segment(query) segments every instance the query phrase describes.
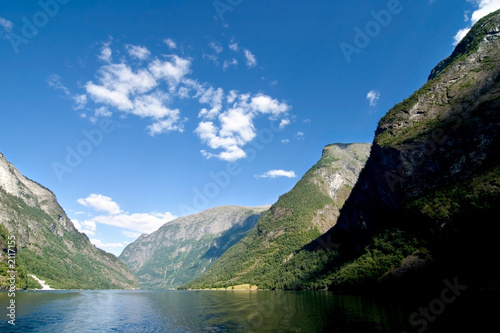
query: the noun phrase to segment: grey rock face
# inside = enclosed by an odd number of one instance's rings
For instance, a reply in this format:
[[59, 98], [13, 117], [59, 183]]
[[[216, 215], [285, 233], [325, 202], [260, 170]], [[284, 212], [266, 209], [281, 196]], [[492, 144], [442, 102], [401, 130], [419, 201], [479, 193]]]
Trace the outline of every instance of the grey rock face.
[[320, 161], [321, 167], [314, 171], [311, 180], [314, 183], [326, 194], [334, 201], [317, 211], [313, 219], [313, 223], [318, 227], [322, 234], [335, 225], [339, 216], [339, 212], [349, 195], [351, 190], [356, 184], [358, 177], [366, 162], [370, 153], [371, 144], [363, 143], [355, 143], [351, 144], [332, 144], [325, 147]]
[[[46, 188], [24, 176], [0, 153], [0, 222], [9, 230], [10, 234], [15, 235], [18, 248], [29, 272], [46, 281], [50, 285], [56, 288], [75, 288], [79, 289], [96, 288], [132, 288], [137, 287], [137, 279], [116, 257], [101, 250], [92, 245], [86, 235], [78, 232], [61, 207], [58, 203], [54, 194]], [[85, 281], [86, 276], [90, 277]], [[43, 260], [44, 264], [39, 263]]]
[[134, 242], [126, 247], [119, 258], [137, 275], [141, 288], [174, 288], [186, 283], [199, 276], [221, 255], [231, 246], [241, 239], [255, 224], [263, 211], [270, 207], [255, 207], [221, 206], [195, 214], [179, 218], [164, 225], [150, 235], [142, 235]]
[[[498, 164], [500, 159], [500, 10], [480, 21], [457, 47], [451, 56], [439, 64], [432, 72], [426, 85], [402, 103], [395, 106], [380, 120], [370, 157], [341, 213], [337, 224], [325, 237], [361, 250], [374, 230], [381, 227], [381, 223], [400, 210], [410, 202], [428, 193], [463, 181], [467, 181]], [[400, 215], [399, 220], [405, 221], [405, 217]]]

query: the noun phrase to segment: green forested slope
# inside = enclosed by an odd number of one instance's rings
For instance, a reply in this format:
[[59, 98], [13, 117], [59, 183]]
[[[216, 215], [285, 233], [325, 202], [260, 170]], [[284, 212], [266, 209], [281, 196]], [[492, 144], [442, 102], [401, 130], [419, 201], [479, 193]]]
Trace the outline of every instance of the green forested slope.
[[[96, 248], [85, 235], [77, 231], [57, 202], [55, 196], [49, 190], [24, 176], [0, 154], [0, 225], [11, 235], [15, 237], [17, 250], [16, 257], [16, 262], [19, 274], [19, 287], [25, 287], [25, 280], [26, 274], [32, 274], [45, 281], [53, 288], [60, 289], [110, 289], [133, 288], [137, 287], [137, 280], [127, 267], [113, 255]], [[29, 287], [33, 284], [28, 281]]]
[[[256, 285], [262, 288], [290, 288], [296, 286], [297, 279], [287, 274], [287, 263], [302, 247], [322, 234], [326, 225], [330, 227], [334, 225], [340, 208], [348, 196], [369, 153], [370, 144], [358, 144], [344, 145], [340, 144], [325, 147], [323, 155], [316, 165], [309, 170], [291, 191], [281, 196], [277, 202], [261, 216], [255, 227], [238, 243], [232, 247], [200, 278], [184, 286], [184, 288], [228, 287], [233, 285], [248, 284]], [[319, 261], [303, 261], [309, 270], [320, 263]]]

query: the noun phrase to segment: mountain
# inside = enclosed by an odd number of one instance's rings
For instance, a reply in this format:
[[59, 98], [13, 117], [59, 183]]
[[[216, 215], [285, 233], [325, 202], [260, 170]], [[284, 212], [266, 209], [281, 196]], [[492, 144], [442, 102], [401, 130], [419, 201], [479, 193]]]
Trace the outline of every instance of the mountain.
[[355, 185], [341, 209], [336, 222], [327, 232], [306, 244], [303, 243], [317, 232], [310, 222], [328, 198], [309, 179], [319, 165], [313, 167], [289, 194], [285, 195], [263, 215], [252, 232], [228, 251], [199, 279], [187, 284], [185, 288], [226, 287], [234, 284], [249, 283], [265, 288], [304, 289], [408, 289], [428, 290], [442, 285], [443, 281], [452, 281], [463, 288], [500, 288], [500, 275], [494, 263], [500, 254], [497, 243], [500, 226], [496, 221], [496, 207], [500, 199], [500, 10], [480, 19], [457, 46], [451, 56], [441, 62], [432, 70], [427, 83], [407, 99], [393, 107], [379, 122], [369, 157]]
[[[15, 257], [18, 270], [19, 278], [25, 278], [27, 273], [32, 274], [45, 281], [53, 288], [64, 289], [112, 289], [133, 288], [137, 287], [137, 280], [127, 267], [113, 255], [96, 248], [83, 233], [78, 232], [58, 203], [53, 193], [46, 188], [24, 176], [0, 153], [0, 221], [2, 237], [0, 243], [4, 243], [3, 239], [14, 236], [16, 252]], [[34, 280], [28, 280], [28, 288], [32, 286]]]
[[[457, 276], [471, 286], [483, 287], [500, 286], [500, 276], [493, 263], [500, 253], [496, 245], [500, 227], [495, 217], [500, 197], [500, 10], [480, 20], [457, 46], [451, 56], [439, 63], [432, 71], [427, 83], [410, 97], [391, 109], [379, 122], [370, 157], [341, 213], [336, 225], [324, 235], [304, 249], [313, 252], [321, 244], [340, 244], [337, 260], [328, 264], [316, 285], [324, 287], [371, 285], [386, 283], [409, 285], [416, 281], [414, 285], [433, 280], [440, 281]], [[332, 247], [317, 251], [328, 252]]]
[[[357, 143], [355, 144], [333, 144], [325, 147], [321, 158], [288, 193], [284, 194], [268, 211], [264, 212], [255, 226], [242, 240], [225, 252], [203, 276], [183, 286], [183, 288], [196, 288], [225, 287], [246, 284], [256, 285], [262, 288], [280, 288], [291, 287], [288, 273], [284, 268], [289, 260], [304, 246], [325, 232], [335, 224], [341, 207], [349, 195], [369, 155], [370, 144]], [[311, 261], [303, 265], [318, 265]]]
[[141, 288], [175, 288], [200, 276], [230, 247], [239, 241], [255, 224], [263, 211], [267, 210], [269, 206], [261, 207], [222, 206], [206, 210], [200, 213], [182, 217], [167, 223], [151, 234], [143, 234], [134, 242], [127, 246], [119, 257], [138, 277]]

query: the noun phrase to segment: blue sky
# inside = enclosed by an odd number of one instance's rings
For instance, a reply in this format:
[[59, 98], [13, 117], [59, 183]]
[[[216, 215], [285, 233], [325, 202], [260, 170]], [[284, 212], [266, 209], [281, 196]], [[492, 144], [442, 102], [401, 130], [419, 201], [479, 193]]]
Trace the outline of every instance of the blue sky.
[[116, 255], [142, 232], [148, 233], [174, 218], [216, 206], [229, 204], [250, 206], [269, 205], [289, 190], [319, 158], [324, 145], [339, 142], [371, 142], [379, 119], [392, 107], [421, 86], [434, 66], [453, 51], [454, 45], [480, 17], [500, 7], [500, 0], [314, 1], [264, 1], [232, 0], [208, 1], [56, 0], [26, 1], [2, 0], [0, 15], [1, 116], [0, 121], [0, 150], [22, 173], [51, 189], [76, 226], [87, 234], [94, 244]]

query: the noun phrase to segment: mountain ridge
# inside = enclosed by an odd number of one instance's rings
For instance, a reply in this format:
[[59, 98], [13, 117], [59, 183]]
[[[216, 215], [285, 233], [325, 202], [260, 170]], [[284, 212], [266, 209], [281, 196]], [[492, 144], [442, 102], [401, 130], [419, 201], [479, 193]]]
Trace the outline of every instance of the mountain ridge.
[[[230, 260], [233, 252], [244, 253], [259, 244], [245, 238], [223, 255], [204, 276], [185, 286], [186, 288], [227, 287], [234, 283], [249, 283], [265, 289], [323, 289], [375, 290], [381, 287], [412, 289], [424, 289], [429, 285], [437, 285], [450, 276], [459, 276], [472, 287], [481, 288], [500, 284], [500, 277], [491, 262], [500, 252], [494, 245], [500, 228], [490, 221], [500, 197], [500, 11], [496, 11], [477, 22], [448, 58], [443, 60], [432, 70], [427, 83], [408, 98], [393, 107], [380, 119], [368, 159], [347, 199], [341, 209], [336, 222], [328, 231], [297, 250], [283, 260], [283, 255], [262, 268], [258, 274], [245, 278], [260, 263], [250, 258], [246, 266], [238, 266], [238, 260]], [[264, 235], [271, 224], [259, 221], [250, 235], [255, 238]], [[278, 211], [283, 218], [287, 209], [280, 211], [273, 205], [268, 214]], [[293, 223], [287, 220], [283, 228], [293, 229]], [[236, 271], [227, 272], [230, 266], [237, 266]]]
[[[407, 287], [432, 280], [436, 281], [452, 274], [459, 275], [471, 285], [480, 288], [488, 281], [500, 281], [489, 262], [499, 252], [492, 245], [499, 228], [494, 224], [488, 222], [500, 198], [500, 58], [500, 11], [496, 11], [480, 20], [457, 46], [451, 56], [441, 62], [432, 70], [427, 83], [407, 99], [393, 107], [379, 122], [370, 157], [341, 213], [337, 225], [308, 246], [308, 250], [320, 248], [320, 244], [342, 244], [340, 249], [343, 259], [328, 263], [319, 285], [333, 287], [386, 284], [392, 286], [398, 283]], [[396, 268], [404, 263], [413, 262], [402, 275]]]
[[156, 231], [148, 235], [143, 234], [135, 241], [127, 246], [119, 257], [138, 277], [141, 288], [175, 288], [199, 276], [224, 252], [243, 237], [255, 224], [261, 213], [269, 208], [269, 206], [249, 207], [226, 205], [208, 209], [202, 212], [178, 218], [163, 225]]
[[68, 218], [52, 192], [45, 187], [27, 178], [0, 153], [0, 224], [6, 227], [9, 234], [15, 236], [17, 248], [17, 260], [22, 261], [28, 273], [35, 275], [56, 289], [102, 289], [106, 288], [117, 289], [137, 287], [137, 281], [134, 275], [116, 257], [97, 248], [91, 243], [86, 235], [79, 232]]
[[291, 259], [300, 248], [320, 235], [335, 224], [339, 210], [354, 185], [370, 151], [370, 144], [356, 143], [352, 144], [332, 144], [324, 147], [321, 158], [297, 183], [292, 190], [282, 196], [261, 217], [253, 229], [242, 240], [225, 252], [203, 276], [181, 287], [195, 289], [229, 287], [235, 285], [256, 285], [261, 288], [284, 288], [290, 281], [282, 277], [288, 275], [282, 270], [287, 261]]

